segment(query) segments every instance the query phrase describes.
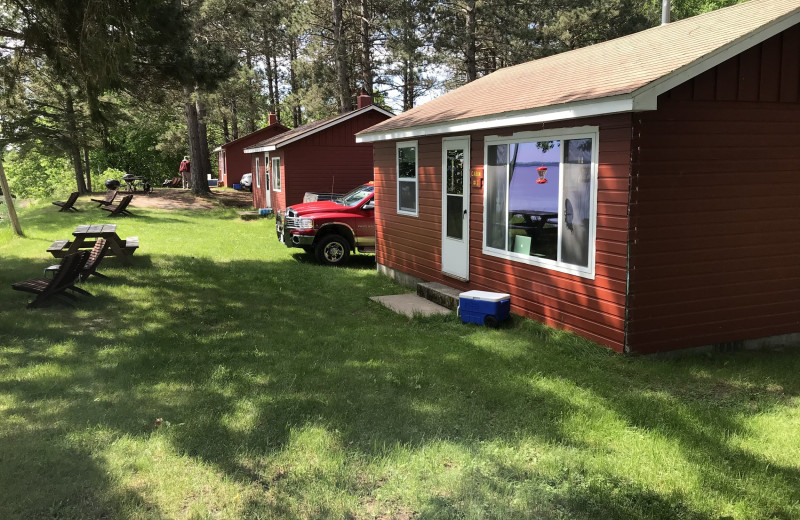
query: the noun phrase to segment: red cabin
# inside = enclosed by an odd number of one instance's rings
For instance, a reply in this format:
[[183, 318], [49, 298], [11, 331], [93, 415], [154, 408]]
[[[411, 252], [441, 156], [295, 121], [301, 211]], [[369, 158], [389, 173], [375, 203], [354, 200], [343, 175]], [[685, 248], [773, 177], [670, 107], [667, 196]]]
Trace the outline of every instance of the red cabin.
[[240, 182], [243, 175], [251, 172], [251, 164], [250, 157], [243, 152], [245, 148], [264, 140], [285, 132], [290, 131], [287, 127], [277, 122], [277, 115], [270, 113], [268, 126], [222, 145], [214, 150], [218, 155], [219, 185], [231, 187]]
[[371, 143], [357, 144], [355, 138], [356, 133], [391, 117], [391, 113], [372, 104], [371, 96], [363, 95], [358, 98], [358, 109], [304, 125], [277, 136], [247, 147], [244, 152], [250, 156], [253, 178], [253, 203], [255, 208], [272, 208], [277, 211], [302, 201], [306, 192], [344, 193], [357, 186], [372, 180], [372, 147]]
[[463, 291], [474, 289], [511, 293], [512, 312], [576, 333], [620, 352], [645, 353], [700, 347], [798, 343], [800, 319], [800, 0], [754, 0], [604, 43], [500, 70], [358, 134], [358, 140], [374, 144], [376, 191], [377, 262], [379, 270], [400, 280], [439, 282]]

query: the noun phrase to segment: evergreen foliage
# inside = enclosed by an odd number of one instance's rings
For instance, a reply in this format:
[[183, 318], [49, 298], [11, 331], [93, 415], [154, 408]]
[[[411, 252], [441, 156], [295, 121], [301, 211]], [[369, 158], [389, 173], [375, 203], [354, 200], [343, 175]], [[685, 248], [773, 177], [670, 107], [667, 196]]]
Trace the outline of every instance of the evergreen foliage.
[[[351, 108], [362, 86], [368, 89], [377, 104], [396, 112], [410, 109], [423, 100], [505, 67], [624, 35], [660, 24], [660, 0], [440, 0], [143, 0], [118, 2], [31, 0], [0, 0], [0, 146], [10, 146], [16, 152], [8, 156], [12, 178], [24, 171], [28, 152], [34, 163], [47, 155], [49, 164], [67, 167], [79, 189], [109, 166], [147, 178], [152, 184], [174, 175], [181, 157], [192, 154], [197, 194], [207, 190], [204, 180], [216, 162], [208, 150], [265, 126], [272, 111], [281, 123], [292, 128]], [[673, 0], [673, 20], [738, 3], [743, 0]], [[26, 181], [13, 180], [18, 186], [37, 185]]]

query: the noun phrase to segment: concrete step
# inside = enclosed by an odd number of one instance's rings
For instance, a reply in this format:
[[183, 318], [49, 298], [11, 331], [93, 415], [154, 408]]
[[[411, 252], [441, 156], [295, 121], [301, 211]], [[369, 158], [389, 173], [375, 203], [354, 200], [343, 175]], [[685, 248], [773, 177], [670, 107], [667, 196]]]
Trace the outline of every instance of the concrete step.
[[459, 303], [459, 295], [461, 291], [436, 282], [425, 282], [417, 284], [417, 294], [420, 296], [437, 304], [453, 310], [457, 310]]

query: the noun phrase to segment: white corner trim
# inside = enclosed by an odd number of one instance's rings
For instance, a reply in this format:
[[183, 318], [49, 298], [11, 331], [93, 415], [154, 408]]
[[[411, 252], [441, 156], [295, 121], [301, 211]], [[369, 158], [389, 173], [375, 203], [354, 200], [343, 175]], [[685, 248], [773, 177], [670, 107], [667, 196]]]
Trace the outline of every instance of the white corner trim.
[[628, 112], [633, 110], [633, 102], [629, 95], [619, 96], [592, 101], [571, 103], [546, 107], [537, 109], [448, 122], [443, 124], [395, 130], [383, 133], [379, 132], [357, 135], [356, 142], [370, 142], [411, 138], [425, 136], [452, 133], [464, 133], [482, 129], [497, 128], [572, 119], [613, 113]]
[[800, 9], [776, 20], [717, 49], [697, 60], [641, 87], [632, 93], [634, 107], [634, 111], [653, 110], [657, 109], [656, 102], [658, 96], [734, 57], [739, 54], [800, 23]]

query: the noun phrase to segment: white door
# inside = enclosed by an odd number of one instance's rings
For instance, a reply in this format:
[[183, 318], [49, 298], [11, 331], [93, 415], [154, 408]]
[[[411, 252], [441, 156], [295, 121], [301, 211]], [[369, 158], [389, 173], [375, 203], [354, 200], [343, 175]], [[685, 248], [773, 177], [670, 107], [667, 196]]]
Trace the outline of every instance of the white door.
[[269, 167], [269, 155], [265, 152], [264, 159], [264, 167], [265, 189], [265, 208], [271, 208], [271, 179]]
[[469, 270], [469, 169], [470, 162], [469, 151], [470, 141], [468, 137], [454, 139], [450, 138], [443, 140], [442, 186], [442, 272], [464, 280], [468, 280]]

